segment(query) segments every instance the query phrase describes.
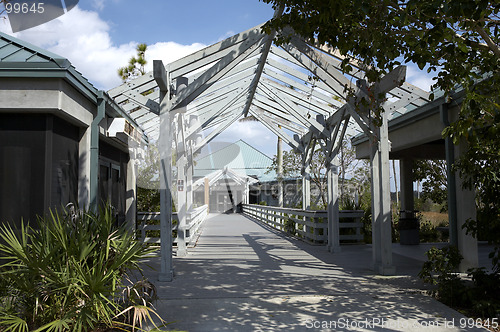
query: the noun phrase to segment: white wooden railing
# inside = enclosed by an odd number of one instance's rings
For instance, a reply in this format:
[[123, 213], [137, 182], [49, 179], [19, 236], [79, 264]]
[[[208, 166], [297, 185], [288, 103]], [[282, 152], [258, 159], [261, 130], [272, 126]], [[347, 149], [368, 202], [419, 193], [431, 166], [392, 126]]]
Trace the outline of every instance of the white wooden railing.
[[[137, 216], [139, 223], [138, 229], [140, 232], [140, 241], [147, 243], [160, 244], [161, 242], [160, 237], [156, 237], [148, 236], [148, 231], [160, 231], [160, 212], [138, 212]], [[204, 205], [188, 212], [186, 220], [187, 225], [185, 239], [188, 244], [192, 239], [197, 232], [202, 224], [205, 220], [208, 214], [208, 205]], [[173, 226], [172, 231], [176, 231], [178, 226], [178, 215], [175, 211], [172, 215], [172, 220], [177, 221], [176, 225]], [[177, 244], [177, 238], [174, 238], [173, 243]]]
[[[328, 216], [327, 211], [323, 210], [316, 211], [255, 205], [244, 204], [242, 211], [244, 215], [267, 224], [274, 228], [288, 233], [292, 233], [306, 242], [313, 244], [326, 244], [328, 237]], [[340, 241], [363, 241], [363, 235], [361, 231], [363, 226], [361, 219], [364, 214], [362, 210], [340, 210], [340, 228], [342, 233], [342, 229], [352, 229], [351, 234], [341, 234]]]

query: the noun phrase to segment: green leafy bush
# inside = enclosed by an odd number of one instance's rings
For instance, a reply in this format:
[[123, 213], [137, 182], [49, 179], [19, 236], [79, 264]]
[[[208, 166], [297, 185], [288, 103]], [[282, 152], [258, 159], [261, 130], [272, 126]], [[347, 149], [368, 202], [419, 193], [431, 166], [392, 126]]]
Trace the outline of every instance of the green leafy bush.
[[474, 287], [470, 290], [472, 307], [471, 309], [474, 314], [481, 317], [488, 318], [500, 317], [500, 274], [496, 273], [487, 273], [484, 268], [478, 268], [469, 270], [469, 276], [471, 276]]
[[423, 220], [420, 215], [420, 240], [422, 243], [427, 242], [438, 242], [440, 239], [440, 234], [438, 230], [436, 228], [431, 222], [427, 220]]
[[434, 247], [429, 250], [426, 254], [428, 259], [424, 264], [418, 276], [425, 282], [437, 286], [436, 288], [430, 291], [432, 295], [436, 296], [439, 300], [448, 305], [462, 306], [467, 305], [464, 296], [466, 289], [464, 284], [460, 277], [456, 272], [460, 263], [463, 258], [456, 246], [448, 246], [441, 249]]
[[152, 250], [134, 240], [132, 232], [125, 228], [116, 226], [111, 208], [107, 207], [98, 214], [86, 212], [69, 212], [52, 213], [45, 218], [39, 218], [36, 226], [27, 226], [22, 223], [20, 230], [15, 230], [6, 224], [0, 225], [0, 254], [3, 263], [0, 268], [0, 276], [3, 285], [0, 289], [0, 330], [7, 331], [85, 331], [115, 327], [134, 327], [142, 324], [143, 318], [151, 318], [153, 311], [151, 304], [154, 294], [154, 286], [143, 279], [138, 282], [143, 286], [138, 288], [132, 281], [132, 271], [140, 271], [139, 261]]
[[449, 246], [442, 249], [434, 248], [430, 249], [427, 253], [428, 261], [425, 262], [419, 276], [423, 282], [437, 286], [429, 292], [443, 303], [464, 312], [468, 315], [473, 317], [488, 318], [500, 318], [500, 289], [498, 286], [500, 283], [500, 274], [495, 272], [491, 273], [487, 273], [484, 268], [474, 269], [470, 269], [468, 275], [471, 281], [465, 281], [455, 272], [462, 259], [457, 247]]

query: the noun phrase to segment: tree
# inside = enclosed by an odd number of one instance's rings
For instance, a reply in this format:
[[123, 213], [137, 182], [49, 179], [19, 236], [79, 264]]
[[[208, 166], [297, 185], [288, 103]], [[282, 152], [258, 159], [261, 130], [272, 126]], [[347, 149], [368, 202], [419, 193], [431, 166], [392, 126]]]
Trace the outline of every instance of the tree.
[[159, 179], [160, 181], [160, 174], [159, 170], [160, 162], [159, 163], [160, 158], [158, 149], [155, 144], [150, 144], [145, 151], [145, 156], [143, 160], [141, 160], [138, 166], [137, 177], [137, 207], [138, 211], [145, 211], [160, 212], [160, 194], [159, 190], [160, 186]]
[[415, 160], [413, 171], [414, 181], [422, 181], [422, 198], [431, 200], [434, 202], [442, 205], [442, 213], [448, 210], [447, 200], [448, 196], [447, 189], [447, 185], [446, 162], [442, 160]]
[[[456, 168], [463, 178], [465, 186], [476, 190], [478, 199], [478, 219], [468, 222], [468, 230], [474, 233], [485, 227], [500, 229], [500, 206], [495, 202], [500, 186], [500, 101], [500, 45], [500, 3], [496, 0], [439, 0], [429, 1], [406, 0], [261, 0], [273, 5], [274, 9], [284, 7], [283, 15], [274, 17], [262, 29], [267, 32], [276, 31], [276, 43], [288, 42], [290, 35], [288, 27], [311, 43], [337, 48], [345, 58], [340, 67], [347, 73], [353, 70], [349, 63], [350, 57], [355, 57], [363, 64], [368, 81], [374, 82], [403, 62], [413, 62], [421, 69], [427, 68], [427, 72], [435, 72], [433, 90], [440, 89], [449, 97], [457, 87], [461, 87], [465, 94], [458, 120], [444, 130], [443, 135], [451, 137], [456, 145], [460, 142], [468, 144], [469, 149], [456, 164]], [[500, 260], [500, 233], [490, 231], [488, 240], [496, 245], [496, 269]], [[487, 226], [481, 220], [484, 216], [488, 216]]]
[[[326, 176], [325, 157], [322, 151], [319, 149], [314, 152], [311, 162], [310, 169], [311, 181], [315, 184], [319, 191], [319, 199], [321, 199], [322, 205], [326, 206], [327, 202], [326, 195]], [[282, 162], [283, 162], [282, 175], [285, 178], [289, 177], [294, 178], [301, 176], [302, 160], [302, 155], [292, 150], [288, 151], [283, 151]], [[270, 166], [268, 171], [277, 170], [278, 160], [277, 156], [274, 156], [271, 166]]]
[[118, 74], [123, 81], [123, 83], [133, 79], [145, 74], [145, 65], [148, 63], [145, 59], [145, 53], [147, 50], [147, 44], [140, 44], [136, 46], [137, 56], [132, 56], [129, 61], [129, 65], [125, 67], [118, 68]]
[[[311, 160], [310, 168], [311, 180], [316, 186], [320, 193], [319, 198], [321, 201], [323, 206], [327, 206], [327, 200], [326, 191], [327, 187], [326, 174], [326, 158], [321, 149], [316, 149]], [[341, 200], [344, 196], [346, 191], [346, 175], [349, 174], [353, 175], [358, 164], [357, 160], [355, 158], [354, 150], [350, 145], [348, 141], [344, 140], [342, 145], [339, 172], [340, 183], [339, 184], [341, 195]], [[284, 151], [282, 159], [283, 161], [283, 177], [290, 177], [292, 178], [301, 176], [302, 162], [302, 155], [292, 150], [293, 151]], [[278, 158], [274, 156], [273, 161], [268, 171], [269, 172], [277, 169]]]
[[[338, 49], [343, 55], [354, 56], [364, 64], [369, 81], [374, 81], [403, 62], [415, 62], [421, 69], [427, 66], [429, 71], [439, 71], [436, 86], [446, 91], [452, 91], [456, 84], [469, 83], [471, 79], [481, 78], [483, 74], [497, 72], [500, 55], [499, 38], [499, 1], [477, 0], [460, 1], [452, 0], [420, 1], [416, 0], [391, 1], [387, 0], [307, 0], [303, 1], [289, 0], [261, 0], [273, 4], [274, 9], [285, 5], [284, 14], [274, 18], [265, 25], [264, 30], [268, 32], [274, 30], [278, 31], [277, 42], [287, 41], [289, 37], [285, 28], [290, 27], [298, 34], [310, 40], [316, 40], [320, 44], [327, 44]], [[352, 69], [347, 58], [342, 64], [344, 70], [349, 73]]]
[[[159, 151], [155, 145], [151, 142], [146, 149], [144, 159], [140, 161], [138, 165], [137, 186], [137, 209], [140, 211], [151, 211], [160, 212], [159, 173]], [[140, 44], [136, 46], [137, 55], [130, 58], [129, 65], [124, 67], [119, 68], [117, 72], [124, 83], [145, 74], [145, 66], [147, 62], [145, 59], [145, 53], [147, 50], [147, 44]], [[142, 94], [145, 95], [152, 93], [152, 89]]]

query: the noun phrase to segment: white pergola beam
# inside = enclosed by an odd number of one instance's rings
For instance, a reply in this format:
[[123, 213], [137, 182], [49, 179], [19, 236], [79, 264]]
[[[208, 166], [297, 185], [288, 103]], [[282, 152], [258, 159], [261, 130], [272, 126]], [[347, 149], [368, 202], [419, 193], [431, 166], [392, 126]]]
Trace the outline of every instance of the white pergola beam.
[[260, 107], [257, 103], [254, 103], [254, 107], [261, 108], [264, 112], [260, 115], [277, 126], [281, 126], [286, 129], [296, 134], [303, 135], [308, 131], [305, 128], [300, 126], [293, 122], [286, 120], [281, 117], [274, 115], [274, 113], [268, 111], [268, 109], [264, 107]]
[[328, 116], [333, 113], [336, 109], [329, 105], [316, 100], [316, 99], [303, 94], [295, 90], [271, 80], [263, 78], [262, 83], [270, 85], [274, 87], [278, 90], [286, 94], [296, 105], [300, 105], [307, 109], [323, 115]]
[[221, 114], [233, 107], [234, 103], [235, 104], [242, 99], [245, 95], [244, 90], [239, 93], [233, 98], [223, 107], [215, 112], [214, 114], [204, 121], [200, 121], [200, 123], [197, 127], [193, 128], [189, 128], [192, 130], [187, 136], [187, 138], [192, 139], [192, 136], [196, 134], [201, 130], [205, 128]]
[[257, 35], [245, 41], [241, 46], [236, 54], [228, 54], [204, 73], [197, 79], [191, 83], [174, 98], [173, 108], [175, 108], [182, 104], [188, 104], [199, 96], [218, 80], [225, 76], [228, 73], [242, 61], [253, 54], [262, 46], [263, 35]]
[[[215, 54], [222, 54], [224, 50], [229, 48], [233, 49], [235, 45], [238, 46], [249, 39], [259, 35], [262, 36], [261, 27], [262, 29], [263, 23], [257, 26], [235, 35], [191, 54], [173, 62], [168, 65], [168, 70], [172, 73], [172, 77], [185, 76], [194, 69], [182, 70], [193, 63], [203, 62], [205, 58], [208, 58]], [[224, 57], [223, 55], [220, 59]], [[204, 67], [202, 66], [198, 68]]]
[[235, 112], [232, 117], [226, 117], [223, 122], [222, 124], [221, 124], [208, 135], [204, 138], [202, 142], [193, 149], [193, 154], [198, 152], [200, 150], [206, 145], [208, 144], [223, 131], [239, 119], [242, 114], [242, 109], [241, 111], [237, 113]]
[[244, 90], [247, 83], [249, 83], [249, 78], [244, 80], [240, 81], [235, 84], [229, 85], [219, 90], [211, 95], [206, 97], [201, 100], [191, 103], [188, 108], [187, 113], [190, 114], [194, 113], [201, 114], [205, 113], [208, 110], [216, 109], [221, 107], [227, 103], [226, 99], [230, 99], [233, 98]]
[[[319, 81], [317, 82], [305, 84], [308, 78], [306, 74], [300, 73], [307, 77], [301, 77], [305, 79], [298, 81], [279, 73], [279, 71], [283, 72], [288, 75], [292, 75], [298, 79], [299, 74], [297, 71], [285, 71], [281, 69], [285, 66], [278, 62], [269, 60], [269, 66], [264, 69], [264, 74], [274, 79], [282, 82], [306, 94], [309, 94], [313, 96], [317, 99], [322, 101], [326, 103], [329, 103], [339, 108], [344, 105], [332, 96], [338, 97], [329, 87], [324, 84], [319, 84]], [[320, 92], [315, 88], [318, 88], [325, 92], [325, 93]], [[274, 69], [278, 71], [272, 70]], [[324, 94], [326, 93], [330, 95]]]
[[325, 130], [324, 126], [316, 121], [313, 117], [308, 118], [307, 112], [301, 109], [295, 104], [289, 100], [289, 99], [285, 94], [278, 90], [270, 88], [262, 84], [262, 90], [265, 91], [276, 101], [288, 112], [296, 118], [299, 122], [308, 127], [313, 128], [320, 133]]
[[258, 88], [259, 94], [254, 97], [254, 105], [264, 109], [268, 112], [287, 121], [294, 123], [299, 126], [304, 128], [308, 128], [308, 125], [304, 125], [303, 123], [299, 121], [292, 115], [286, 112], [285, 111], [282, 105], [270, 98], [267, 91], [264, 91], [260, 88]]
[[266, 119], [262, 116], [262, 113], [255, 109], [251, 108], [250, 113], [254, 116], [267, 128], [276, 135], [281, 138], [292, 148], [297, 150], [301, 150], [301, 146], [295, 141], [288, 136], [284, 131], [277, 126], [271, 123]]
[[[313, 84], [312, 80], [314, 75], [310, 68], [316, 68], [316, 64], [315, 64], [310, 60], [306, 58], [302, 59], [307, 66], [300, 62], [283, 48], [273, 47], [271, 51], [273, 54], [286, 61], [285, 62], [279, 61], [269, 61], [270, 66], [271, 66], [295, 77], [300, 81], [307, 82], [307, 84]], [[324, 91], [330, 94], [342, 97], [342, 95], [338, 95], [335, 90], [325, 83], [320, 79], [319, 80], [315, 80], [314, 84], [319, 88]], [[290, 67], [287, 63], [290, 62], [290, 59], [298, 63], [299, 68], [301, 68], [310, 73], [310, 74], [302, 72], [294, 67]]]

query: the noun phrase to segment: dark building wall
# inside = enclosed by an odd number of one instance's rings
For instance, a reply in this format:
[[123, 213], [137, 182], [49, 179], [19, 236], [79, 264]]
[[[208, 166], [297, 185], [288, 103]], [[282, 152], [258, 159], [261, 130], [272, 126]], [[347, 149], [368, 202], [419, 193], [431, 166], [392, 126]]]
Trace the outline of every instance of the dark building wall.
[[0, 217], [2, 222], [4, 221], [19, 225], [21, 219], [28, 220], [34, 220], [37, 214], [44, 213], [45, 164], [46, 126], [47, 116], [43, 115], [0, 114]]
[[126, 209], [126, 191], [127, 165], [129, 161], [129, 154], [124, 152], [117, 148], [101, 140], [99, 144], [99, 195], [99, 202], [102, 204], [108, 202], [115, 208], [116, 216], [119, 223], [123, 223], [125, 221]]
[[76, 203], [78, 190], [78, 171], [79, 151], [80, 129], [56, 117], [52, 117], [52, 148], [51, 152], [52, 156], [50, 188], [50, 204], [51, 208], [64, 206], [69, 203]]
[[77, 202], [78, 178], [78, 156], [79, 128], [74, 126], [55, 116], [43, 114], [0, 114], [0, 221], [7, 221], [19, 226], [21, 220], [35, 220], [37, 216], [47, 213], [50, 208], [58, 208], [72, 202]]

